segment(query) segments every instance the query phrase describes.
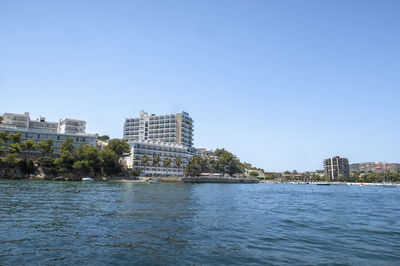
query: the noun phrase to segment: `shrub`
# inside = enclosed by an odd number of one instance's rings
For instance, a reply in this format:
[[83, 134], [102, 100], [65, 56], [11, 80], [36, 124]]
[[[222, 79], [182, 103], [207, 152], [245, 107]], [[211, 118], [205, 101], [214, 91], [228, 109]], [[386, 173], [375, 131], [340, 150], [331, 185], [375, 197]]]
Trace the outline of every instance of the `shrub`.
[[42, 157], [38, 159], [38, 163], [40, 166], [50, 168], [48, 167], [53, 167], [55, 166], [54, 161], [54, 159], [50, 157], [46, 156], [44, 157]]
[[77, 161], [73, 164], [73, 168], [75, 169], [86, 173], [90, 171], [90, 169], [89, 162], [86, 160], [79, 160], [81, 161]]
[[32, 160], [26, 161], [28, 160], [22, 160], [17, 163], [17, 167], [25, 174], [30, 174], [34, 173], [36, 169], [35, 168], [34, 164]]
[[17, 154], [13, 153], [9, 153], [9, 155], [8, 153], [5, 159], [5, 161], [8, 167], [14, 167], [16, 165], [17, 161]]
[[258, 177], [259, 175], [257, 171], [252, 171], [248, 174], [252, 177]]

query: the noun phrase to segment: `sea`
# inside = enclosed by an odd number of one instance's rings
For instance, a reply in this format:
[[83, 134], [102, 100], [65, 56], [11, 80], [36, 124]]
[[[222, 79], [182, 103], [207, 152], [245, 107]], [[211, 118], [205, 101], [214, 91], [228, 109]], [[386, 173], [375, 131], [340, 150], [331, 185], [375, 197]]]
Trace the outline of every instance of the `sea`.
[[175, 183], [143, 184], [108, 182], [9, 181], [2, 180], [0, 184], [0, 265], [400, 265], [400, 187], [392, 188], [373, 186], [321, 186], [310, 184], [186, 184]]

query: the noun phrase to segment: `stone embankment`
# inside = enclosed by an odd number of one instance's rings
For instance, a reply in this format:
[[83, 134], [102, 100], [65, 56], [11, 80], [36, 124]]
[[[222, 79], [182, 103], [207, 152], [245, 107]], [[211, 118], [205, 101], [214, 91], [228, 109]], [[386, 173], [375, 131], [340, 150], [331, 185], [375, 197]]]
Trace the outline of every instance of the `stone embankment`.
[[259, 183], [259, 179], [243, 178], [223, 177], [185, 177], [180, 180], [184, 183], [231, 183], [250, 184]]
[[152, 179], [156, 179], [160, 182], [173, 182], [171, 183], [181, 182], [181, 177], [176, 177], [170, 176], [172, 177], [155, 177]]

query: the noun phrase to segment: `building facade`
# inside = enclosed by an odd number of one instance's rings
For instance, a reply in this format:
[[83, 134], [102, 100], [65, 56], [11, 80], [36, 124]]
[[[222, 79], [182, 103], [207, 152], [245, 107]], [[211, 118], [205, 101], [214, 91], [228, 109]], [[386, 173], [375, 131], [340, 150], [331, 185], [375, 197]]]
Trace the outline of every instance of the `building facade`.
[[[86, 123], [85, 121], [70, 119], [63, 119], [58, 122], [50, 122], [45, 120], [45, 117], [41, 117], [36, 120], [30, 120], [29, 113], [26, 112], [22, 114], [4, 113], [2, 122], [0, 125], [0, 131], [4, 131], [8, 133], [20, 133], [22, 141], [29, 139], [33, 139], [37, 145], [37, 143], [42, 140], [52, 139], [54, 144], [53, 147], [55, 154], [59, 153], [61, 144], [69, 138], [73, 139], [75, 148], [80, 144], [86, 144], [96, 146], [96, 142], [97, 136], [93, 134], [85, 134], [85, 127]], [[73, 125], [68, 125], [71, 123], [77, 123]]]
[[149, 114], [141, 110], [139, 117], [126, 119], [124, 125], [123, 138], [128, 141], [141, 140], [146, 140], [161, 141], [167, 143], [176, 144], [188, 147], [193, 147], [193, 119], [185, 112], [175, 114], [161, 115]]
[[325, 176], [329, 177], [333, 180], [338, 180], [340, 175], [344, 175], [344, 178], [348, 179], [350, 175], [348, 159], [346, 158], [342, 158], [338, 156], [334, 156], [336, 157], [325, 159], [324, 162], [324, 172]]
[[386, 172], [399, 173], [400, 168], [400, 164], [398, 163], [392, 163], [372, 162], [362, 162], [364, 163], [359, 163], [351, 164], [350, 167], [350, 171], [359, 171], [367, 173], [370, 172]]
[[[146, 140], [128, 140], [131, 147], [131, 155], [125, 158], [124, 159], [126, 166], [136, 170], [140, 170], [140, 176], [161, 176], [165, 175], [172, 176], [183, 176], [183, 171], [189, 161], [191, 156], [188, 152], [188, 147], [181, 145], [172, 143], [168, 143], [160, 141]], [[170, 158], [170, 165], [167, 166], [163, 163], [166, 158]], [[159, 158], [159, 162], [154, 165], [153, 161], [154, 156]], [[144, 155], [148, 158], [146, 164], [143, 159]], [[181, 162], [179, 166], [177, 162], [178, 157]]]
[[67, 118], [65, 119], [61, 119], [58, 124], [58, 127], [59, 133], [67, 133], [80, 134], [84, 134], [86, 129], [86, 123], [85, 121], [72, 119]]
[[216, 157], [214, 155], [214, 151], [212, 150], [208, 150], [205, 148], [198, 148], [197, 151], [198, 156], [202, 157], [203, 158], [212, 158]]

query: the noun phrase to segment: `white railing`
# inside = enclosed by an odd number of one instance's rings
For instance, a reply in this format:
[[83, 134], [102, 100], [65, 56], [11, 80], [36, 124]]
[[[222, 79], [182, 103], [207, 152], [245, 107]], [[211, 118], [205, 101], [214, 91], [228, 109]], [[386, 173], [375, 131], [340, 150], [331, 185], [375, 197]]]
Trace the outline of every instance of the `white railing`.
[[17, 131], [28, 133], [43, 133], [52, 134], [63, 135], [72, 136], [91, 137], [96, 137], [96, 135], [95, 134], [79, 133], [62, 133], [52, 130], [38, 129], [26, 128], [22, 128], [14, 126], [2, 124], [0, 124], [0, 129], [8, 130], [12, 130]]

